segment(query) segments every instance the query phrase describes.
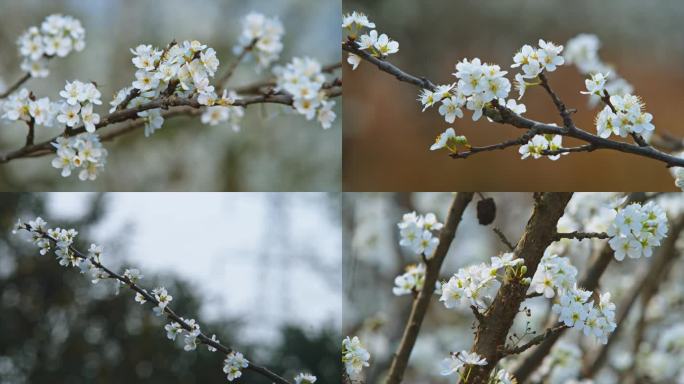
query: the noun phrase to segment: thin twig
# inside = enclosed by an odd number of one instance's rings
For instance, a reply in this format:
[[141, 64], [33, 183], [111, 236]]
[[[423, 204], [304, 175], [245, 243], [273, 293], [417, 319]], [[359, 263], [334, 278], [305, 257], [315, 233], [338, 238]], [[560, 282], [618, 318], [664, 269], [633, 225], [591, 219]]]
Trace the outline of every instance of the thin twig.
[[612, 238], [607, 233], [603, 232], [585, 232], [573, 231], [575, 232], [563, 233], [556, 233], [554, 240], [569, 239], [583, 240], [586, 239], [607, 239]]
[[32, 77], [30, 73], [26, 73], [13, 84], [6, 90], [0, 94], [0, 100], [7, 98], [10, 95], [15, 91], [23, 84], [27, 81]]
[[217, 84], [217, 93], [221, 94], [221, 92], [225, 87], [239, 65], [244, 59], [252, 50], [258, 41], [259, 40], [255, 38], [245, 47], [235, 60], [230, 63], [225, 73], [218, 79]]
[[545, 89], [551, 98], [559, 112], [562, 118], [564, 127], [568, 130], [573, 130], [576, 128], [569, 111], [566, 107], [564, 103], [551, 87], [548, 81], [548, 77], [542, 71], [538, 76], [541, 82], [541, 86]]
[[504, 356], [512, 355], [521, 353], [534, 346], [539, 344], [545, 340], [550, 337], [561, 332], [569, 326], [562, 324], [555, 327], [547, 329], [544, 333], [537, 336], [533, 338], [528, 342], [520, 346], [506, 349], [504, 351]]
[[444, 225], [439, 234], [439, 244], [432, 258], [426, 261], [426, 267], [425, 280], [422, 289], [413, 303], [410, 315], [406, 323], [402, 337], [396, 352], [393, 357], [386, 384], [397, 384], [401, 383], [412, 350], [414, 346], [434, 292], [434, 288], [438, 278], [442, 264], [453, 240], [464, 211], [472, 199], [474, 193], [466, 192], [458, 192], [454, 198]]
[[498, 236], [501, 242], [502, 242], [508, 247], [509, 251], [514, 251], [515, 249], [515, 245], [510, 242], [503, 232], [498, 228], [494, 227], [493, 229], [492, 227], [493, 232]]
[[[126, 277], [118, 274], [106, 267], [94, 258], [91, 258], [84, 254], [73, 246], [69, 246], [69, 248], [76, 258], [90, 261], [94, 265], [105, 272], [111, 278], [119, 281], [144, 297], [146, 300], [152, 302], [156, 306], [160, 303], [153, 295]], [[258, 373], [279, 384], [291, 384], [287, 380], [265, 368], [250, 361], [249, 365], [246, 369]], [[200, 342], [217, 349], [226, 354], [233, 352], [233, 349], [223, 345], [219, 342], [207, 337], [204, 333], [200, 333], [197, 338]], [[195, 329], [189, 325], [167, 305], [164, 309], [164, 313], [169, 319], [179, 323], [182, 328], [191, 333]], [[35, 230], [44, 238], [56, 245], [57, 240], [44, 232]], [[28, 224], [24, 224], [24, 229], [28, 230]]]

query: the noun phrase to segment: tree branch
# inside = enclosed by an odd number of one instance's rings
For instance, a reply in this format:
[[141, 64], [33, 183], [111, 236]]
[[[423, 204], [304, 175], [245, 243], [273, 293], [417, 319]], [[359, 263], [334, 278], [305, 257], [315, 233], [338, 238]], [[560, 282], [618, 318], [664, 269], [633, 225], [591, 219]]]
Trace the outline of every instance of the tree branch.
[[[684, 216], [680, 216], [672, 226], [670, 234], [666, 239], [663, 245], [660, 249], [657, 257], [653, 260], [649, 269], [620, 303], [616, 320], [617, 327], [610, 335], [607, 342], [593, 358], [592, 362], [582, 370], [582, 378], [591, 378], [598, 372], [605, 362], [609, 350], [612, 345], [617, 339], [625, 325], [625, 321], [638, 296], [642, 294], [642, 306], [646, 304], [656, 292], [660, 284], [667, 280], [666, 277], [670, 269], [670, 266], [679, 255], [679, 251], [676, 248], [676, 244], [684, 228]], [[647, 310], [644, 306], [643, 313]]]
[[[557, 333], [552, 335], [546, 339], [536, 348], [518, 365], [513, 374], [521, 383], [525, 382], [530, 375], [538, 368], [542, 361], [550, 352], [552, 347], [564, 332], [563, 329]], [[607, 242], [593, 259], [589, 267], [577, 285], [589, 291], [594, 291], [598, 286], [599, 280], [614, 257], [614, 253]], [[629, 201], [634, 202], [645, 202], [649, 197], [642, 193], [634, 193], [630, 195]]]
[[441, 267], [452, 242], [465, 209], [472, 199], [474, 193], [460, 192], [455, 196], [450, 208], [445, 224], [439, 234], [439, 244], [433, 256], [426, 263], [426, 271], [424, 284], [416, 299], [415, 299], [398, 348], [393, 357], [386, 384], [397, 384], [401, 382], [408, 363], [409, 358], [416, 341], [431, 299], [434, 294], [434, 288], [438, 278]]
[[533, 338], [528, 342], [521, 346], [506, 349], [504, 352], [504, 356], [512, 355], [521, 353], [534, 346], [542, 342], [553, 335], [562, 331], [566, 328], [568, 328], [568, 326], [564, 324], [560, 324], [555, 327], [547, 329], [544, 333], [537, 336]]
[[[503, 283], [492, 303], [486, 311], [484, 319], [478, 325], [476, 333], [473, 351], [487, 360], [487, 365], [481, 366], [473, 366], [470, 375], [469, 384], [483, 384], [488, 382], [488, 378], [500, 359], [504, 356], [506, 338], [522, 303], [526, 298], [526, 294], [529, 287], [517, 279], [507, 279]], [[543, 193], [538, 194], [532, 215], [527, 224], [524, 232], [514, 252], [518, 258], [522, 258], [527, 269], [525, 277], [530, 277], [534, 275], [546, 248], [552, 243], [557, 222], [564, 213], [567, 204], [573, 193]]]
[[[586, 146], [556, 151], [549, 151], [549, 154], [554, 154], [570, 152], [588, 152], [600, 149], [614, 150], [660, 161], [668, 167], [684, 167], [684, 159], [661, 151], [650, 146], [644, 146], [602, 138], [573, 125], [574, 129], [544, 123], [523, 117], [516, 114], [507, 108], [498, 105], [494, 107], [485, 107], [483, 112], [488, 117], [498, 123], [510, 125], [517, 128], [530, 130], [534, 128], [537, 134], [551, 134], [574, 138], [584, 142]], [[356, 55], [375, 66], [382, 71], [392, 75], [400, 81], [415, 85], [424, 89], [435, 90], [435, 84], [428, 79], [419, 77], [406, 72], [394, 65], [383, 59], [377, 58], [364, 51], [359, 50], [353, 39], [349, 39], [341, 45], [343, 50]], [[485, 147], [477, 152], [499, 149], [496, 144], [493, 148]], [[466, 155], [450, 155], [454, 158], [463, 158], [472, 154], [465, 151]], [[570, 111], [565, 107], [564, 111], [569, 115]], [[504, 148], [513, 145], [509, 142]]]
[[[110, 125], [130, 120], [135, 120], [139, 118], [138, 113], [148, 110], [155, 109], [167, 109], [175, 107], [189, 107], [193, 109], [197, 109], [205, 107], [198, 102], [196, 97], [187, 98], [183, 98], [175, 96], [169, 96], [148, 102], [139, 106], [113, 112], [101, 119], [100, 123], [95, 125], [96, 129], [98, 130]], [[54, 148], [51, 144], [58, 138], [64, 136], [72, 136], [86, 132], [85, 127], [82, 125], [72, 129], [67, 133], [54, 137], [41, 143], [25, 146], [17, 150], [11, 151], [0, 155], [0, 163], [6, 163], [15, 159], [40, 156], [54, 152]], [[245, 107], [255, 104], [264, 104], [269, 103], [287, 105], [292, 105], [293, 99], [291, 95], [283, 94], [263, 94], [246, 96], [236, 100], [232, 105]], [[328, 97], [336, 97], [342, 95], [342, 90], [340, 86], [334, 85], [326, 90]]]
[[[160, 303], [154, 296], [126, 277], [118, 274], [106, 267], [94, 258], [90, 258], [77, 249], [73, 246], [69, 246], [75, 257], [85, 260], [90, 260], [91, 263], [102, 270], [111, 278], [119, 281], [134, 291], [142, 295], [147, 301], [152, 302], [156, 306]], [[290, 382], [266, 368], [249, 361], [249, 365], [246, 369], [257, 373], [279, 384], [290, 384]], [[204, 333], [200, 333], [197, 338], [201, 343], [215, 348], [225, 354], [231, 353], [234, 349], [225, 346], [219, 342], [207, 337]], [[175, 321], [184, 329], [189, 332], [195, 329], [189, 325], [167, 305], [164, 309], [164, 314], [171, 320]], [[57, 240], [46, 233], [36, 230], [34, 231], [38, 233], [44, 238], [49, 240], [56, 247]], [[28, 223], [24, 225], [28, 228]]]
[[6, 90], [4, 92], [0, 93], [0, 100], [7, 98], [10, 95], [15, 91], [22, 85], [32, 77], [30, 73], [26, 73], [13, 84]]
[[564, 127], [568, 130], [572, 130], [576, 129], [570, 113], [563, 102], [558, 95], [554, 92], [549, 84], [548, 79], [545, 73], [541, 72], [538, 76], [541, 82], [541, 86], [544, 88], [551, 98], [559, 112], [562, 118]]

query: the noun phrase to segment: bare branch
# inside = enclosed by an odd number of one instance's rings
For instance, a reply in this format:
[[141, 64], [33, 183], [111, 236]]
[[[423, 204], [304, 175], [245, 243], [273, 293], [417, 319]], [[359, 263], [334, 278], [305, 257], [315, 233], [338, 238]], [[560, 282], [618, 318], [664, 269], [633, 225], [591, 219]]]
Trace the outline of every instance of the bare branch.
[[455, 196], [450, 208], [445, 224], [439, 234], [439, 244], [432, 258], [426, 261], [426, 271], [424, 284], [422, 289], [413, 303], [411, 311], [404, 330], [403, 335], [397, 350], [393, 357], [386, 384], [397, 384], [401, 382], [408, 363], [409, 358], [416, 341], [431, 299], [434, 294], [434, 288], [438, 278], [441, 267], [452, 242], [465, 209], [472, 199], [474, 193], [459, 192]]
[[220, 94], [231, 78], [235, 71], [239, 65], [252, 50], [258, 41], [255, 37], [252, 42], [245, 47], [235, 60], [231, 62], [226, 71], [217, 81], [217, 94]]
[[499, 228], [494, 227], [492, 230], [507, 247], [508, 247], [509, 251], [514, 251], [516, 246], [512, 244], [505, 235]]

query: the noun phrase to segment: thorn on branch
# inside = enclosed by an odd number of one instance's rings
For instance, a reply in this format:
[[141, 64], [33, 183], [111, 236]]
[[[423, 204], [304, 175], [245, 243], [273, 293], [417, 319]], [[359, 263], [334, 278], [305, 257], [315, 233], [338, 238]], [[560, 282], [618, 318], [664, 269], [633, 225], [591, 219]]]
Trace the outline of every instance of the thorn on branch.
[[549, 337], [557, 333], [561, 332], [565, 329], [569, 327], [564, 324], [562, 324], [555, 327], [547, 329], [545, 332], [533, 338], [528, 342], [520, 346], [511, 348], [506, 348], [504, 351], [504, 356], [507, 356], [521, 353], [534, 346], [539, 344]]

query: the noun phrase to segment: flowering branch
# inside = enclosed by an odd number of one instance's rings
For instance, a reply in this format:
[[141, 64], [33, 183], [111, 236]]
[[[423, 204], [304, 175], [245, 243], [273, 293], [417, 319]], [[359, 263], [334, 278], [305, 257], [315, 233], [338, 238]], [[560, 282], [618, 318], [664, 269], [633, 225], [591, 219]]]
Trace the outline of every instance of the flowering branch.
[[[240, 369], [247, 369], [263, 376], [279, 384], [290, 384], [290, 382], [266, 368], [243, 358], [240, 353], [220, 343], [214, 335], [210, 338], [199, 330], [199, 325], [193, 320], [187, 320], [175, 313], [168, 304], [172, 298], [164, 288], [155, 289], [150, 293], [141, 287], [137, 283], [142, 277], [137, 270], [128, 270], [122, 275], [115, 272], [102, 264], [100, 260], [102, 249], [93, 244], [87, 255], [75, 248], [72, 244], [77, 233], [75, 230], [47, 229], [46, 224], [42, 219], [38, 218], [28, 223], [18, 222], [15, 226], [14, 233], [18, 230], [24, 230], [32, 234], [32, 242], [41, 248], [41, 254], [47, 253], [53, 246], [58, 249], [54, 252], [60, 260], [60, 264], [65, 266], [69, 265], [81, 267], [82, 272], [89, 271], [94, 275], [94, 283], [101, 279], [112, 279], [136, 292], [135, 300], [143, 305], [147, 301], [154, 304], [157, 315], [163, 314], [174, 322], [165, 327], [170, 338], [175, 339], [175, 335], [179, 333], [181, 328], [187, 332], [190, 338], [190, 343], [187, 338], [185, 350], [189, 351], [195, 349], [198, 343], [206, 344], [210, 351], [220, 351], [228, 356], [225, 363], [224, 372], [228, 373], [228, 380], [232, 381], [241, 376]], [[237, 356], [238, 366], [233, 365]]]
[[[624, 142], [601, 138], [578, 127], [570, 130], [565, 128], [537, 121], [520, 116], [508, 108], [497, 103], [491, 103], [496, 105], [484, 109], [483, 114], [497, 123], [510, 125], [517, 128], [529, 130], [535, 129], [534, 134], [549, 134], [570, 137], [586, 142], [588, 145], [571, 150], [564, 150], [548, 151], [543, 154], [553, 155], [560, 153], [592, 151], [599, 149], [613, 150], [653, 159], [662, 162], [668, 167], [684, 167], [684, 159], [658, 150], [650, 146], [644, 147]], [[436, 90], [435, 84], [427, 78], [411, 75], [385, 60], [374, 57], [364, 51], [360, 50], [354, 46], [353, 41], [348, 40], [342, 47], [346, 51], [354, 54], [374, 65], [381, 70], [392, 75], [400, 81], [412, 84], [424, 89]], [[488, 148], [477, 152], [506, 148], [514, 145], [521, 139], [517, 139], [507, 143], [508, 145], [499, 144], [480, 148]], [[473, 153], [464, 152], [468, 155], [451, 154], [452, 158], [464, 158]]]
[[400, 342], [392, 360], [386, 383], [391, 384], [397, 384], [401, 382], [408, 363], [409, 358], [416, 341], [432, 297], [434, 293], [434, 288], [439, 276], [441, 267], [452, 242], [464, 211], [472, 199], [474, 193], [458, 192], [454, 198], [452, 203], [444, 226], [439, 233], [439, 243], [431, 258], [426, 260], [425, 283], [415, 299]]
[[[204, 106], [198, 102], [197, 97], [185, 98], [174, 96], [169, 96], [134, 107], [114, 112], [101, 119], [100, 123], [96, 124], [94, 129], [98, 130], [107, 126], [129, 120], [139, 120], [138, 113], [154, 109], [169, 109], [175, 107], [189, 107], [198, 110]], [[82, 125], [38, 144], [28, 144], [20, 149], [0, 154], [0, 163], [6, 163], [16, 159], [42, 156], [57, 151], [53, 144], [59, 137], [73, 137], [85, 132], [86, 128]], [[278, 104], [291, 106], [293, 102], [293, 96], [284, 94], [264, 94], [248, 96], [235, 100], [232, 106], [239, 106], [244, 107], [255, 104]], [[325, 91], [329, 97], [336, 97], [342, 94], [341, 86], [331, 85]], [[182, 113], [188, 115], [192, 114], [189, 109], [182, 109]], [[141, 121], [136, 127], [144, 125], [145, 121]]]
[[656, 292], [659, 286], [667, 279], [662, 277], [668, 273], [672, 264], [681, 253], [676, 249], [676, 244], [680, 238], [681, 234], [684, 229], [684, 216], [680, 216], [675, 222], [672, 227], [671, 236], [668, 237], [657, 257], [653, 260], [648, 270], [643, 275], [637, 284], [634, 285], [620, 304], [620, 309], [616, 317], [617, 328], [609, 337], [607, 342], [591, 360], [591, 362], [582, 372], [583, 378], [591, 378], [596, 374], [605, 362], [609, 350], [612, 345], [617, 339], [623, 327], [624, 322], [634, 305], [638, 296], [642, 295], [642, 306], [646, 312], [646, 304]]
[[[519, 310], [520, 305], [526, 298], [526, 294], [529, 287], [519, 279], [506, 279], [502, 284], [492, 303], [485, 313], [483, 321], [479, 322], [476, 333], [473, 351], [486, 359], [487, 364], [474, 366], [472, 370], [469, 383], [486, 383], [492, 371], [503, 356], [503, 351], [508, 333]], [[556, 224], [564, 212], [565, 208], [573, 193], [545, 193], [540, 195], [535, 204], [534, 211], [514, 252], [515, 256], [523, 260], [526, 268], [525, 276], [533, 276], [542, 258], [544, 251], [553, 240]]]
[[[81, 180], [94, 180], [105, 165], [108, 153], [96, 132], [101, 128], [124, 121], [141, 119], [144, 123], [146, 137], [161, 128], [170, 108], [183, 107], [187, 115], [196, 115], [192, 110], [202, 110], [202, 124], [216, 125], [227, 122], [234, 130], [239, 130], [239, 123], [244, 115], [244, 107], [254, 104], [277, 104], [289, 106], [308, 120], [317, 120], [324, 129], [330, 128], [336, 118], [334, 98], [341, 96], [342, 81], [338, 78], [327, 80], [325, 74], [339, 67], [339, 63], [323, 67], [314, 58], [295, 58], [284, 66], [274, 66], [283, 48], [284, 28], [278, 18], [250, 12], [242, 21], [242, 32], [234, 49], [236, 56], [214, 87], [210, 79], [215, 78], [220, 64], [215, 50], [196, 40], [178, 43], [174, 40], [162, 49], [142, 44], [130, 50], [134, 56], [131, 60], [136, 69], [135, 79], [130, 85], [119, 90], [111, 102], [110, 114], [102, 118], [94, 109], [101, 104], [101, 94], [94, 82], [67, 81], [65, 88], [59, 94], [63, 99], [53, 103], [47, 96], [37, 100], [28, 89], [18, 87], [31, 77], [46, 77], [49, 73], [45, 63], [52, 57], [66, 57], [72, 50], [81, 51], [85, 46], [85, 31], [79, 21], [70, 16], [54, 15], [48, 16], [39, 27], [31, 27], [18, 39], [19, 51], [23, 58], [22, 67], [28, 74], [2, 95], [10, 97], [2, 106], [5, 113], [1, 117], [11, 121], [24, 121], [29, 123], [31, 130], [24, 147], [0, 154], [0, 164], [19, 158], [34, 157], [56, 151], [52, 166], [61, 170], [62, 177], [68, 177], [76, 169]], [[244, 87], [245, 96], [225, 87], [239, 65], [249, 59], [255, 59], [257, 69], [271, 68], [276, 81], [259, 81]], [[64, 125], [64, 132], [49, 141], [33, 144], [33, 126], [52, 127], [56, 121]], [[118, 129], [116, 136], [131, 131], [137, 123], [131, 123], [128, 129]]]

